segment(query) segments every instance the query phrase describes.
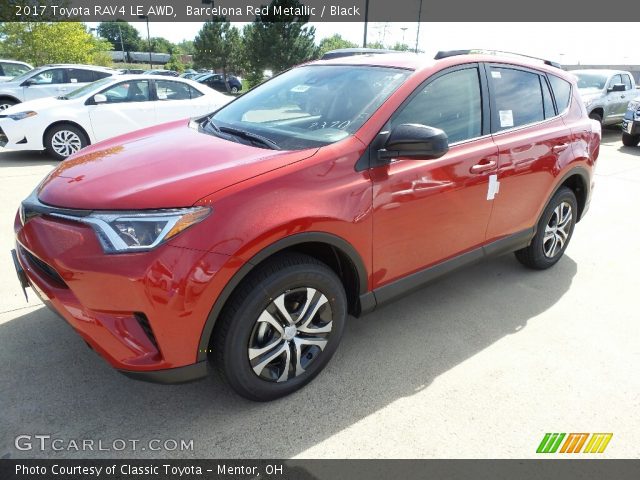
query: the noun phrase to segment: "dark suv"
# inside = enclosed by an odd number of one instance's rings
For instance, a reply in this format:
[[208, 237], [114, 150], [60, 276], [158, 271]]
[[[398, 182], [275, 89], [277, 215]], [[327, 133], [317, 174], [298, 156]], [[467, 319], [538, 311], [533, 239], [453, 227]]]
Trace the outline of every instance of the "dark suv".
[[356, 56], [312, 63], [284, 72], [203, 118], [164, 124], [91, 145], [59, 165], [22, 204], [15, 220], [16, 247], [14, 258], [19, 277], [66, 320], [109, 363], [130, 377], [159, 382], [184, 382], [207, 376], [210, 359], [236, 391], [253, 400], [269, 400], [291, 393], [309, 382], [324, 368], [338, 347], [346, 322], [418, 288], [442, 274], [489, 256], [510, 252], [525, 266], [543, 270], [557, 263], [567, 248], [575, 227], [590, 205], [594, 166], [600, 149], [600, 124], [588, 118], [573, 77], [547, 62], [515, 57], [455, 52], [430, 59], [411, 54]]

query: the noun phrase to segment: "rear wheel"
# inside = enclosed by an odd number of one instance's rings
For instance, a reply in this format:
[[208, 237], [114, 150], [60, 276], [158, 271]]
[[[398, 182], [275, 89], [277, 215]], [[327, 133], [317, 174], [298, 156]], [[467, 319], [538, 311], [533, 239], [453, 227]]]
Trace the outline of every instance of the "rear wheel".
[[70, 124], [59, 124], [49, 129], [45, 135], [45, 147], [50, 154], [59, 160], [63, 160], [88, 145], [88, 140], [86, 134], [80, 129]]
[[529, 246], [515, 252], [516, 258], [524, 265], [530, 268], [539, 270], [546, 269], [554, 265], [561, 258], [569, 243], [577, 220], [577, 203], [575, 195], [572, 190], [566, 187], [561, 187], [554, 195], [543, 213], [537, 227], [537, 232]]
[[268, 401], [290, 394], [310, 382], [327, 364], [336, 350], [342, 335], [347, 314], [346, 296], [340, 280], [330, 268], [312, 257], [299, 254], [284, 254], [275, 257], [257, 268], [240, 286], [229, 300], [216, 324], [212, 344], [215, 365], [224, 378], [237, 393], [251, 400]]
[[622, 133], [622, 142], [624, 146], [633, 147], [637, 146], [640, 142], [640, 135], [636, 134], [637, 135], [633, 135], [626, 133]]
[[234, 86], [233, 85], [230, 89], [231, 93], [238, 93], [238, 87]]

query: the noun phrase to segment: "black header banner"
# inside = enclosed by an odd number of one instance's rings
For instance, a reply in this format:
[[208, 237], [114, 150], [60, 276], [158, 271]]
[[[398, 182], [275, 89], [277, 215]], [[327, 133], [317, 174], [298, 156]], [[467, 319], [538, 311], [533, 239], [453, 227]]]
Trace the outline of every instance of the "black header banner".
[[87, 479], [122, 480], [208, 480], [217, 479], [240, 480], [390, 480], [394, 479], [411, 480], [445, 480], [544, 480], [548, 479], [577, 480], [637, 480], [640, 476], [640, 460], [603, 460], [574, 458], [565, 460], [553, 459], [527, 460], [199, 460], [26, 460], [0, 459], [0, 479], [5, 480], [83, 480]]
[[[0, 8], [0, 21], [16, 22], [25, 21], [89, 21], [93, 22], [112, 21], [119, 19], [131, 22], [138, 21], [171, 22], [203, 22], [216, 17], [224, 17], [231, 22], [252, 22], [258, 17], [270, 17], [268, 21], [276, 21], [277, 17], [299, 17], [311, 22], [436, 22], [537, 21], [626, 21], [630, 18], [640, 18], [640, 2], [626, 2], [623, 8], [595, 8], [577, 0], [547, 0], [525, 1], [503, 0], [483, 0], [459, 2], [445, 2], [433, 0], [299, 0], [154, 0], [2, 0]], [[561, 26], [555, 34], [562, 34]], [[540, 32], [546, 36], [552, 32]]]

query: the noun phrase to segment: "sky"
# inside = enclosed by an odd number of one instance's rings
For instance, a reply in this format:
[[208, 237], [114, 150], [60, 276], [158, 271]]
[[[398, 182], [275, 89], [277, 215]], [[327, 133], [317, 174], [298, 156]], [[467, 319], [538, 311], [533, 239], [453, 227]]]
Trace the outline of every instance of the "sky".
[[[603, 35], [593, 34], [598, 31], [613, 32], [637, 31], [638, 22], [620, 23], [565, 23], [555, 22], [537, 23], [533, 22], [493, 23], [441, 23], [421, 22], [418, 40], [418, 48], [431, 56], [440, 50], [467, 49], [490, 49], [503, 50], [526, 54], [556, 61], [562, 64], [640, 64], [640, 50], [633, 45], [618, 41], [602, 41]], [[368, 28], [368, 42], [382, 41], [386, 46], [403, 41], [414, 48], [416, 43], [417, 23], [370, 22]], [[195, 22], [155, 23], [150, 22], [150, 36], [162, 36], [173, 42], [194, 38], [203, 24]], [[362, 46], [364, 23], [349, 23], [311, 22], [316, 29], [317, 42], [335, 33]], [[134, 25], [140, 32], [142, 37], [146, 39], [146, 23], [135, 21]], [[235, 23], [240, 28], [245, 24]]]

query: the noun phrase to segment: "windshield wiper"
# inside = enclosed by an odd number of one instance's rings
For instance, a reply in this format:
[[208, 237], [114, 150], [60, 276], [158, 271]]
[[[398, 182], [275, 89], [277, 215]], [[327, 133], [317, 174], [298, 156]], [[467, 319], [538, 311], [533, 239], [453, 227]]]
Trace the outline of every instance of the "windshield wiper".
[[66, 100], [70, 99], [68, 97], [63, 95], [64, 96], [58, 96], [57, 99], [62, 100]]
[[273, 141], [267, 138], [251, 132], [231, 127], [221, 126], [222, 127], [216, 125], [210, 117], [206, 122], [203, 123], [202, 128], [206, 130], [208, 129], [213, 130], [216, 134], [221, 134], [225, 136], [229, 134], [233, 136], [240, 137], [255, 142], [259, 143], [273, 150], [281, 150], [281, 148]]
[[250, 140], [255, 141], [264, 145], [274, 150], [281, 150], [281, 148], [273, 141], [267, 138], [257, 134], [247, 131], [231, 127], [221, 126], [223, 127], [216, 127], [220, 132], [227, 133]]

